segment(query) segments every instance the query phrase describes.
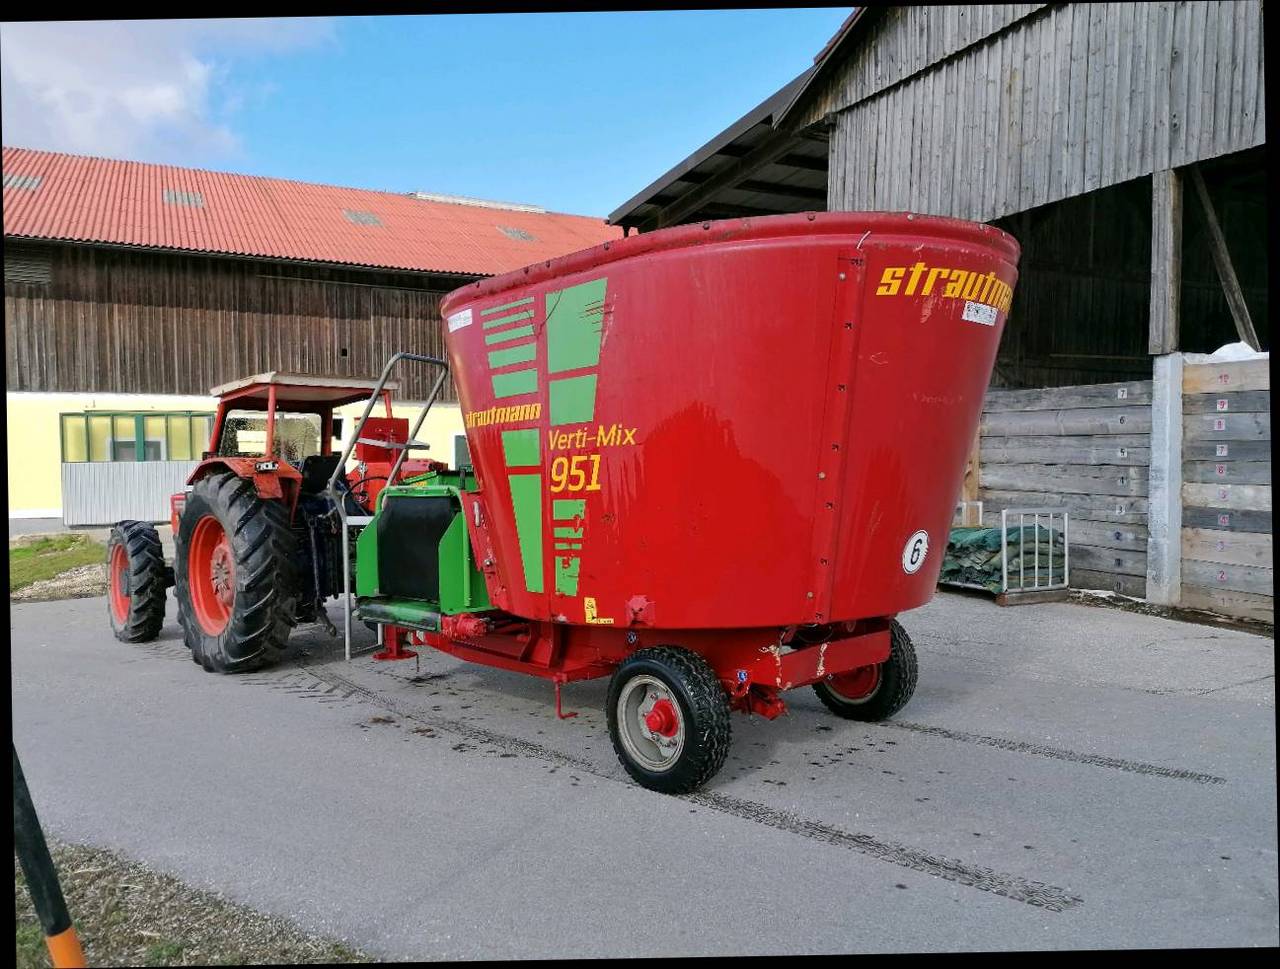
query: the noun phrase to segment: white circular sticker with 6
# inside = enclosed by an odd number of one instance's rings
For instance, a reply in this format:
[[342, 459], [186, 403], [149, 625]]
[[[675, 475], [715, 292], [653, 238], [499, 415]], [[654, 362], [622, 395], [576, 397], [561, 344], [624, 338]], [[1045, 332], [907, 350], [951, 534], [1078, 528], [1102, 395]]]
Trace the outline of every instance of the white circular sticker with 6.
[[905, 573], [913, 574], [919, 570], [926, 557], [929, 545], [929, 537], [926, 531], [920, 530], [913, 534], [908, 540], [904, 548], [902, 556], [902, 566]]

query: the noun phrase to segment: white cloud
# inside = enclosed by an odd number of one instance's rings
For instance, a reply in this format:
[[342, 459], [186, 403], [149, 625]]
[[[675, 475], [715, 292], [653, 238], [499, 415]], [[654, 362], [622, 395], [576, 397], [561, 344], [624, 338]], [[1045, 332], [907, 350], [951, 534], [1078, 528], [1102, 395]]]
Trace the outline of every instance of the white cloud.
[[333, 21], [311, 18], [283, 20], [249, 19], [166, 21], [33, 22], [0, 24], [0, 98], [5, 144], [110, 157], [187, 164], [234, 154], [240, 145], [230, 118], [246, 99], [246, 90], [235, 82], [234, 61], [251, 55], [277, 55], [333, 39]]

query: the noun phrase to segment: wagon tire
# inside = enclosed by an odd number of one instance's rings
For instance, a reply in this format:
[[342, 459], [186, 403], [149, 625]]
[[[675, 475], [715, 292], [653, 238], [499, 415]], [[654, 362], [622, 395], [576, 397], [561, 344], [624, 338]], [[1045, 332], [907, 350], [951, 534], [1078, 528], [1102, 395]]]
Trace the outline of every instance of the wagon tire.
[[617, 757], [628, 774], [643, 787], [666, 794], [683, 794], [695, 790], [713, 777], [724, 764], [731, 741], [730, 707], [727, 694], [711, 667], [696, 653], [678, 646], [645, 647], [629, 656], [614, 673], [609, 686], [606, 708], [610, 737]]
[[227, 472], [211, 474], [195, 483], [184, 507], [175, 538], [175, 576], [179, 618], [193, 660], [208, 672], [235, 673], [256, 671], [283, 659], [296, 616], [297, 585], [294, 564], [296, 539], [289, 523], [289, 511], [283, 501], [259, 498], [252, 482]]
[[814, 684], [813, 688], [819, 699], [831, 712], [846, 719], [871, 722], [887, 719], [902, 709], [914, 693], [918, 678], [917, 658], [912, 641], [901, 625], [895, 619], [890, 626], [890, 655], [883, 663], [827, 678]]
[[108, 595], [108, 612], [113, 633], [118, 640], [128, 643], [140, 643], [155, 640], [163, 626], [166, 602], [166, 589], [171, 583], [164, 560], [162, 547], [156, 528], [149, 522], [128, 520], [118, 522], [112, 527], [107, 545]]

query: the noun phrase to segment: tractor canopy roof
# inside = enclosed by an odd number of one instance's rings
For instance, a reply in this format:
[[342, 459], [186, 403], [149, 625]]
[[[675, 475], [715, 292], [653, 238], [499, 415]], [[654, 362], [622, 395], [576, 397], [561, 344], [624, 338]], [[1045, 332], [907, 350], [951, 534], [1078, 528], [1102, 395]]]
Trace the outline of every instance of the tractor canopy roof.
[[[316, 375], [274, 371], [247, 377], [212, 388], [211, 395], [248, 409], [267, 409], [270, 390], [275, 387], [277, 408], [313, 410], [330, 408], [368, 399], [377, 387], [377, 379]], [[399, 389], [398, 381], [388, 380], [382, 390], [393, 393]]]

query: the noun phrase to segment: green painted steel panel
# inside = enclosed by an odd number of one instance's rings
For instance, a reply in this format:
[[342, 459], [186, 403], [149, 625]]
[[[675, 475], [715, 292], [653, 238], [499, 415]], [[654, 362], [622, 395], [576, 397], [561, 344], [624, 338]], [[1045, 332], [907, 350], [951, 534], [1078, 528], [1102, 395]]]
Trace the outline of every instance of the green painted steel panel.
[[514, 364], [534, 361], [537, 347], [536, 343], [529, 343], [489, 352], [488, 357], [489, 366], [494, 369]]
[[540, 436], [537, 428], [501, 432], [506, 463], [509, 468], [522, 467], [537, 467], [540, 462]]
[[562, 527], [554, 527], [554, 535], [556, 538], [577, 539], [582, 539], [582, 528]]
[[556, 556], [555, 569], [555, 584], [557, 593], [569, 596], [576, 596], [578, 591], [579, 569], [580, 559], [576, 557]]
[[[375, 597], [379, 594], [377, 533], [376, 518], [361, 530], [356, 539], [356, 585], [355, 592], [358, 597]], [[380, 501], [385, 493], [385, 489], [379, 496]]]
[[553, 518], [557, 520], [571, 520], [585, 515], [585, 499], [554, 499], [553, 504]]
[[552, 380], [549, 389], [550, 424], [553, 426], [593, 421], [597, 379], [595, 373], [582, 376]]
[[451, 615], [492, 609], [482, 573], [476, 567], [465, 519], [461, 511], [454, 519], [442, 537], [439, 547], [440, 577], [440, 609], [444, 614]]
[[542, 552], [543, 544], [542, 485], [541, 475], [524, 473], [508, 475], [526, 588], [530, 592], [541, 593], [544, 589]]
[[533, 303], [534, 297], [529, 296], [479, 311], [481, 316], [487, 316], [517, 307], [524, 306]]
[[517, 339], [534, 336], [534, 328], [530, 325], [526, 325], [507, 330], [485, 335], [485, 341], [486, 345], [492, 345], [509, 342]]
[[607, 280], [602, 278], [546, 294], [546, 326], [548, 371], [555, 373], [597, 366], [599, 361], [602, 333], [603, 309]]
[[531, 309], [523, 312], [518, 312], [493, 319], [484, 321], [483, 326], [486, 329], [494, 328], [511, 323], [523, 320], [532, 319], [534, 315]]
[[531, 393], [537, 391], [537, 369], [530, 369], [492, 375], [493, 388], [495, 397], [499, 399]]

